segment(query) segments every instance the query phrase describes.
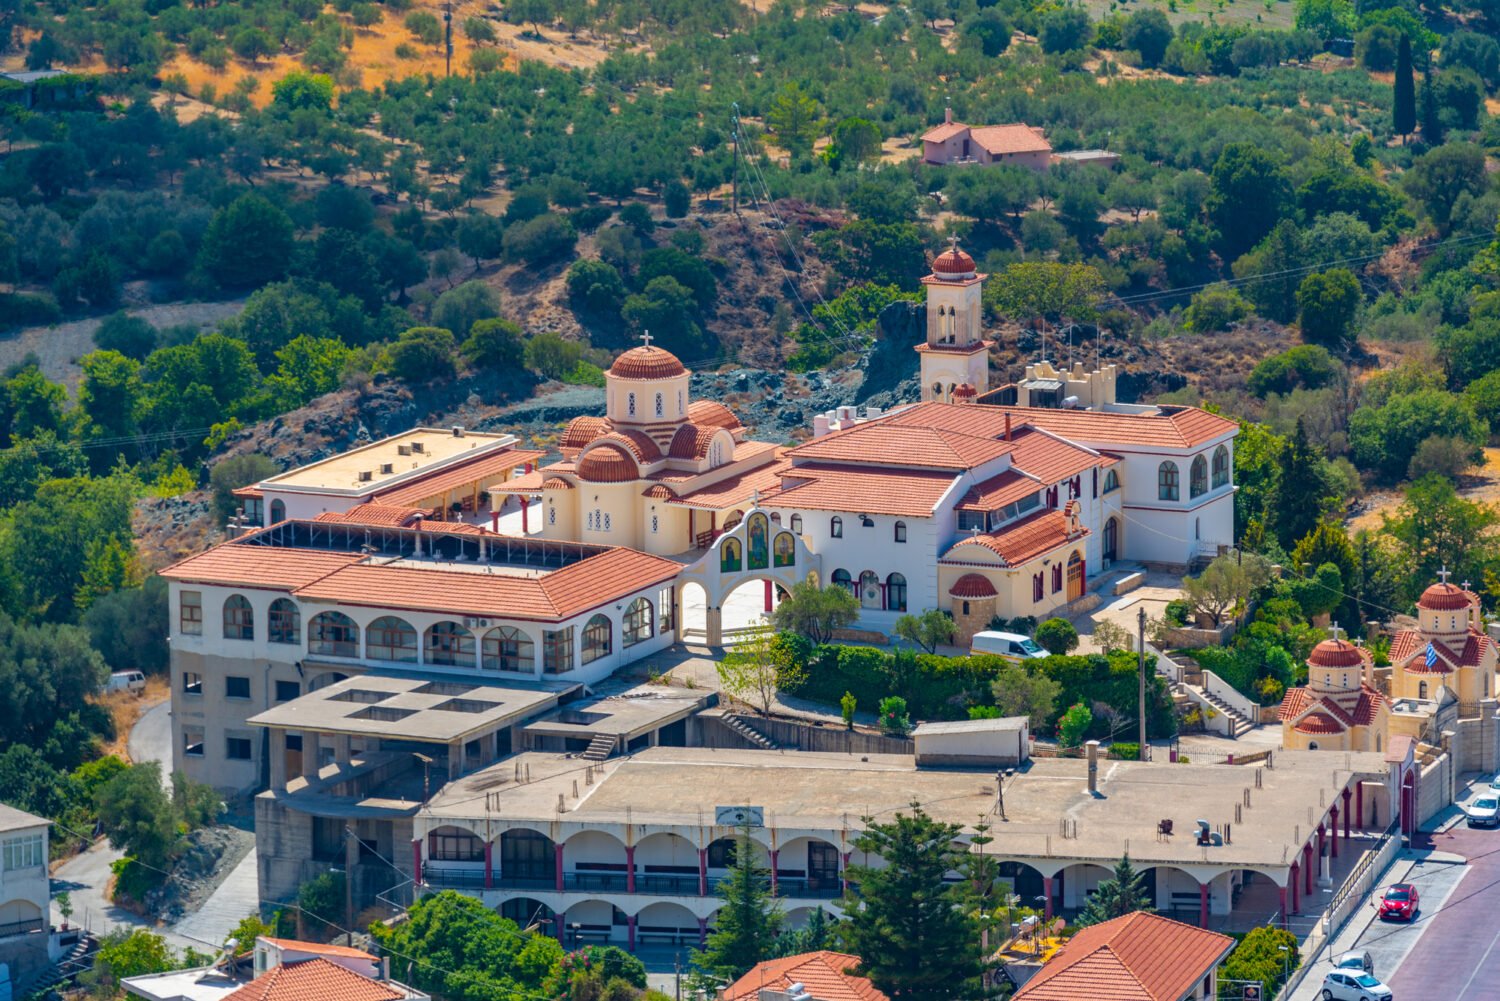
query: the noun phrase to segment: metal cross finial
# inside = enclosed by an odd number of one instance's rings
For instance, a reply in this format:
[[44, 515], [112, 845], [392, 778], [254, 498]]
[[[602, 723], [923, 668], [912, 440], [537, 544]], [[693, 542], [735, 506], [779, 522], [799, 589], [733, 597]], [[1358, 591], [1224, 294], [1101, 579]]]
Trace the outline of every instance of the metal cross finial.
[[1331, 637], [1335, 641], [1339, 641], [1339, 634], [1341, 631], [1336, 621], [1331, 623], [1329, 629]]
[[958, 237], [955, 235], [950, 235], [948, 239], [950, 244], [950, 252], [957, 254]]
[[759, 495], [758, 488], [752, 490], [752, 507], [758, 507]]
[[1445, 563], [1437, 574], [1443, 584], [1447, 584], [1449, 575], [1451, 577], [1451, 572], [1447, 570]]
[[1466, 580], [1460, 584], [1463, 590], [1468, 591], [1473, 587], [1471, 582]]
[[643, 342], [644, 346], [649, 347], [652, 339], [652, 334], [651, 336], [648, 330], [642, 332], [641, 339]]

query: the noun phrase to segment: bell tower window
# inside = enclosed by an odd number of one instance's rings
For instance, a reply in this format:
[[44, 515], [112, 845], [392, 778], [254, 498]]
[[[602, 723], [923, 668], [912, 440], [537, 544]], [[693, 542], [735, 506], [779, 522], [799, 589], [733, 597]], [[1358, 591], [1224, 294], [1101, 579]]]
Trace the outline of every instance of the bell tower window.
[[627, 401], [627, 412], [629, 416], [634, 417], [636, 414], [636, 394], [632, 392], [628, 394]]

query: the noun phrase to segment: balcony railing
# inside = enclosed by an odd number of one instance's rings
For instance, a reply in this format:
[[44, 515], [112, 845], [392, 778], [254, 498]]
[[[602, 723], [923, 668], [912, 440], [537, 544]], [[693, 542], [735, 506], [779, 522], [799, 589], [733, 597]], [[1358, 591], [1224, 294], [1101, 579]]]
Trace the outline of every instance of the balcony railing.
[[45, 925], [41, 918], [36, 918], [15, 922], [0, 924], [0, 938], [41, 931]]
[[[699, 878], [693, 875], [637, 874], [634, 892], [639, 895], [682, 896], [699, 896]], [[563, 891], [626, 894], [628, 885], [627, 874], [620, 872], [569, 872], [564, 872]], [[423, 867], [424, 880], [428, 886], [457, 889], [483, 889], [485, 885], [484, 871], [478, 868], [442, 866], [429, 863]], [[843, 885], [839, 878], [794, 878], [782, 877], [777, 880], [777, 889], [781, 897], [835, 899], [843, 894]], [[520, 874], [495, 872], [492, 879], [493, 888], [556, 891], [556, 880], [553, 874]], [[707, 882], [708, 895], [715, 895], [718, 883], [727, 877], [715, 876]], [[762, 889], [770, 889], [769, 877], [761, 877]]]
[[638, 875], [636, 881], [636, 893], [641, 894], [650, 894], [668, 896], [699, 896], [699, 879], [697, 875], [673, 875], [651, 874], [649, 875]]

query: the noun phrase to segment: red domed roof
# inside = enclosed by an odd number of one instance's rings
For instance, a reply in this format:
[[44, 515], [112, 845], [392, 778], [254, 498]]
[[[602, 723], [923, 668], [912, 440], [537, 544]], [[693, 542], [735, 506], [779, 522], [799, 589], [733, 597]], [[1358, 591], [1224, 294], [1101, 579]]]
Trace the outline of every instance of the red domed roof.
[[584, 456], [578, 466], [578, 475], [584, 480], [597, 483], [622, 483], [639, 479], [639, 471], [634, 459], [623, 446], [611, 442], [593, 446]]
[[1345, 727], [1330, 715], [1320, 711], [1315, 711], [1310, 713], [1297, 723], [1294, 729], [1299, 732], [1314, 735], [1335, 734], [1343, 732]]
[[973, 399], [977, 397], [977, 390], [971, 384], [963, 383], [956, 387], [953, 391], [952, 395], [955, 400], [962, 399]]
[[1344, 640], [1338, 639], [1328, 639], [1317, 644], [1308, 656], [1307, 664], [1312, 667], [1336, 668], [1345, 667], [1361, 667], [1364, 662], [1363, 655], [1359, 648]]
[[666, 379], [684, 375], [687, 371], [679, 359], [669, 351], [648, 344], [626, 351], [617, 358], [607, 373], [615, 378], [646, 380]]
[[1468, 592], [1455, 585], [1447, 583], [1439, 583], [1428, 587], [1417, 602], [1417, 606], [1422, 609], [1437, 611], [1454, 611], [1468, 609], [1472, 599]]
[[990, 580], [978, 573], [970, 573], [964, 575], [957, 580], [949, 592], [951, 596], [961, 598], [983, 598], [996, 596], [997, 592]]
[[960, 277], [971, 277], [975, 274], [976, 268], [973, 258], [955, 246], [935, 257], [932, 267], [934, 274], [941, 276]]

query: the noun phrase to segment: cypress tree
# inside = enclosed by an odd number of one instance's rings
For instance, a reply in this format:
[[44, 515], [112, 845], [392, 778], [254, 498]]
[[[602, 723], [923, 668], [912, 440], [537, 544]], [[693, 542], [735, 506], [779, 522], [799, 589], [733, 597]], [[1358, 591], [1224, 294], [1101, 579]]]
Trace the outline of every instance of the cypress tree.
[[1410, 39], [1403, 33], [1400, 39], [1394, 81], [1393, 129], [1405, 141], [1415, 129], [1416, 121], [1415, 87]]
[[1438, 107], [1430, 70], [1424, 74], [1420, 97], [1420, 130], [1423, 140], [1432, 146], [1442, 145], [1444, 138], [1444, 129], [1440, 119]]
[[715, 930], [706, 940], [705, 949], [694, 953], [693, 964], [712, 976], [733, 982], [757, 963], [773, 955], [776, 938], [782, 927], [783, 917], [778, 900], [770, 895], [768, 870], [759, 864], [748, 822], [739, 831], [736, 840], [733, 866], [730, 873], [718, 886], [718, 893], [725, 903], [717, 913]]

